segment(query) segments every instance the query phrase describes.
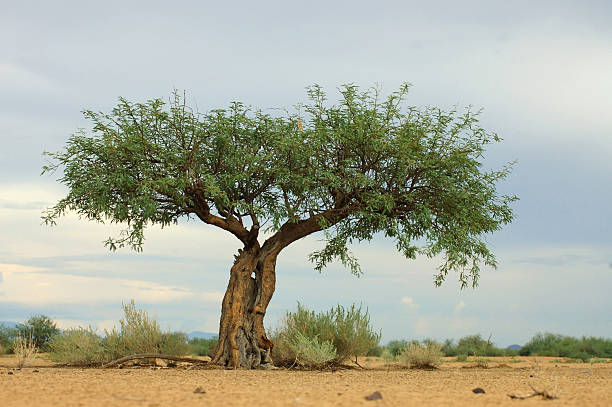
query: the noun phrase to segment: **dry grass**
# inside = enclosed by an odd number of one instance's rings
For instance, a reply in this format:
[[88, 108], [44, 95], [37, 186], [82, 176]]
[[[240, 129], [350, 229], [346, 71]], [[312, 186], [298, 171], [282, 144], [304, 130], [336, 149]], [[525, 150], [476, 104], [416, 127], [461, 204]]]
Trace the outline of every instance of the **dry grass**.
[[27, 361], [35, 356], [37, 349], [32, 338], [27, 339], [17, 335], [13, 343], [13, 351], [16, 356], [18, 360], [17, 367], [20, 368], [24, 367]]
[[436, 368], [442, 364], [442, 360], [443, 354], [441, 345], [435, 342], [425, 344], [411, 343], [399, 354], [399, 359], [402, 364], [409, 367], [423, 369], [429, 369]]

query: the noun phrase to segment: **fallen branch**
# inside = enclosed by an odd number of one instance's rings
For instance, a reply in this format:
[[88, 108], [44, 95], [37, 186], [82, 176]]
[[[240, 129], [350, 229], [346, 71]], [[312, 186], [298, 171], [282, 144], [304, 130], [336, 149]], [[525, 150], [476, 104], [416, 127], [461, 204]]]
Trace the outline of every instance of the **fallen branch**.
[[132, 360], [143, 359], [159, 359], [170, 360], [178, 362], [183, 362], [205, 364], [209, 362], [202, 360], [193, 358], [172, 356], [168, 355], [150, 354], [137, 354], [123, 357], [112, 361], [102, 365], [102, 368], [108, 368], [116, 366]]
[[533, 391], [533, 393], [526, 394], [522, 395], [512, 394], [508, 394], [508, 396], [512, 399], [525, 399], [537, 396], [542, 396], [543, 399], [550, 400], [557, 399], [558, 397], [559, 396], [549, 393], [545, 390], [540, 391], [535, 389], [534, 387], [530, 385]]

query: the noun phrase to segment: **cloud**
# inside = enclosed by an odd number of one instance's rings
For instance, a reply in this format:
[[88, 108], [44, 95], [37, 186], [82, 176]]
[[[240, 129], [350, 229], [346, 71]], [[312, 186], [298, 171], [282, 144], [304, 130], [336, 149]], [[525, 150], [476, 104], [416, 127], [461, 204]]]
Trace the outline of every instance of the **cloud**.
[[462, 300], [458, 302], [454, 309], [454, 314], [458, 314], [465, 306], [465, 302]]
[[414, 302], [412, 298], [405, 296], [401, 298], [400, 302], [405, 305], [410, 309], [415, 309], [419, 307], [419, 305], [415, 303]]
[[0, 90], [7, 91], [52, 91], [58, 89], [58, 85], [51, 80], [39, 74], [30, 71], [14, 64], [0, 63], [0, 86]]
[[26, 273], [42, 271], [47, 270], [44, 268], [27, 266], [19, 264], [8, 264], [0, 263], [0, 272], [3, 272], [9, 275], [16, 273]]
[[163, 284], [147, 281], [97, 277], [79, 276], [51, 273], [39, 273], [37, 268], [10, 264], [1, 266], [2, 272], [7, 271], [3, 283], [3, 291], [0, 295], [0, 303], [7, 303], [34, 306], [57, 304], [70, 304], [117, 303], [131, 299], [138, 302], [159, 303], [165, 303], [188, 299], [194, 299], [206, 302], [220, 302], [223, 296], [222, 292], [198, 292], [185, 287]]

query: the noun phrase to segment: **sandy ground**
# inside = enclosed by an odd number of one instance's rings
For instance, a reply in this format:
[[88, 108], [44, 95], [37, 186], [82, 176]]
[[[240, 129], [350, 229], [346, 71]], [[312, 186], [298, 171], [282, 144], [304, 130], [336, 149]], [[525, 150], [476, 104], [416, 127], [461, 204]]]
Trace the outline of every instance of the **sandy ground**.
[[[16, 369], [16, 359], [0, 356], [0, 406], [204, 406], [353, 406], [357, 405], [386, 406], [440, 405], [451, 406], [496, 406], [500, 405], [525, 406], [540, 405], [563, 406], [612, 406], [612, 362], [588, 364], [582, 363], [564, 363], [554, 358], [490, 358], [488, 368], [474, 367], [474, 363], [461, 363], [448, 360], [438, 369], [431, 371], [404, 369], [397, 365], [385, 365], [383, 361], [373, 358], [359, 360], [365, 369], [358, 368], [319, 372], [290, 370], [270, 370], [236, 371], [217, 369], [188, 369], [185, 365], [173, 368], [132, 367], [120, 369], [90, 369], [54, 367], [52, 363], [39, 356], [21, 370]], [[559, 395], [558, 399], [550, 401], [537, 397], [524, 400], [512, 400], [507, 395], [532, 393], [530, 386]], [[369, 401], [364, 398], [375, 392], [380, 392], [382, 399]], [[485, 394], [475, 394], [472, 390], [477, 387], [484, 389]]]

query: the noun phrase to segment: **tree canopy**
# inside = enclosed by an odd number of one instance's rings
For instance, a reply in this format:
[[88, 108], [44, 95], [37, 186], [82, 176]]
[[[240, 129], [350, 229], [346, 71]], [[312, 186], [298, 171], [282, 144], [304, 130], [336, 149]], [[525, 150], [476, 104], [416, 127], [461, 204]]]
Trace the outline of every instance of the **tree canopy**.
[[97, 222], [117, 222], [127, 225], [122, 234], [105, 241], [111, 249], [128, 246], [141, 251], [146, 226], [156, 224], [166, 227], [183, 217], [196, 218], [233, 234], [247, 248], [259, 243], [260, 228], [272, 234], [262, 245], [274, 243], [282, 247], [316, 231], [325, 231], [325, 246], [309, 256], [318, 271], [337, 258], [355, 274], [361, 273], [357, 260], [347, 249], [352, 242], [371, 240], [377, 233], [394, 240], [398, 249], [409, 259], [421, 254], [431, 257], [441, 255], [443, 259], [434, 281], [439, 286], [449, 271], [457, 271], [461, 287], [477, 284], [481, 265], [496, 266], [495, 258], [487, 246], [486, 237], [514, 218], [510, 204], [517, 197], [498, 194], [497, 183], [509, 174], [511, 164], [497, 170], [484, 170], [483, 162], [486, 145], [502, 140], [494, 133], [486, 131], [479, 125], [479, 112], [409, 107], [405, 101], [410, 86], [406, 85], [385, 98], [375, 88], [364, 92], [352, 84], [341, 87], [339, 103], [330, 105], [321, 86], [308, 88], [308, 102], [291, 112], [275, 115], [234, 102], [228, 108], [199, 113], [188, 107], [184, 96], [177, 93], [167, 102], [157, 99], [135, 104], [122, 98], [111, 113], [83, 111], [93, 128], [72, 134], [64, 150], [47, 155], [52, 159], [42, 172], [63, 169], [59, 181], [69, 187], [68, 195], [43, 213], [45, 223], [54, 224], [68, 209]]

